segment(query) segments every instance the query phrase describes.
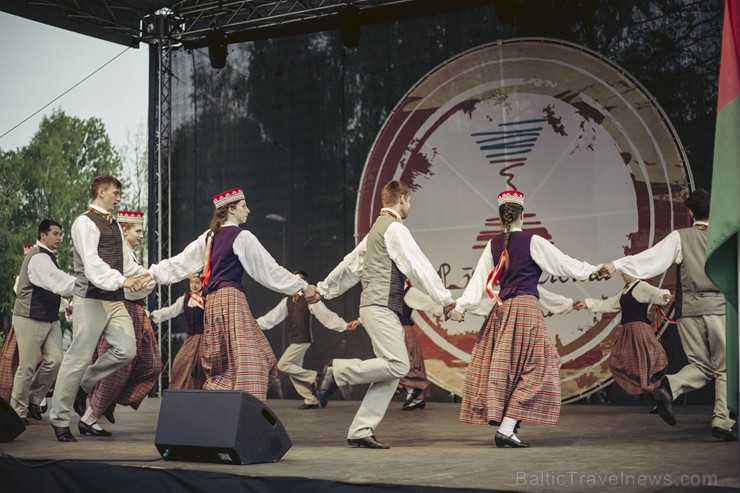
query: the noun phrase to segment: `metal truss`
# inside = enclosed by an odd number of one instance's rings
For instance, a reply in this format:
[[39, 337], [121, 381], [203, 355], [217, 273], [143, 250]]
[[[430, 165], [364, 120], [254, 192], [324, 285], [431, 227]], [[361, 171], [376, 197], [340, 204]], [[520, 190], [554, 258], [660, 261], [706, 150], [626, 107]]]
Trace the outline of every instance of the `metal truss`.
[[[171, 149], [170, 145], [171, 129], [171, 81], [172, 75], [171, 66], [172, 42], [166, 35], [150, 46], [150, 65], [155, 77], [150, 83], [150, 103], [149, 188], [149, 263], [156, 263], [171, 256]], [[162, 358], [163, 370], [160, 375], [157, 390], [160, 392], [169, 386], [172, 362], [171, 325], [170, 320], [159, 324], [157, 335]], [[172, 303], [170, 286], [159, 285], [150, 297], [149, 309], [156, 309], [168, 306]], [[171, 16], [163, 14], [164, 18], [160, 20], [166, 25], [172, 21]]]
[[215, 28], [227, 34], [229, 43], [342, 28], [342, 13], [352, 9], [351, 22], [364, 25], [404, 18], [436, 14], [443, 11], [463, 9], [478, 5], [493, 3], [498, 0], [98, 0], [2, 0], [0, 10], [73, 31], [129, 46], [137, 46], [141, 43], [156, 44], [163, 34], [155, 22], [165, 13], [172, 22], [166, 34], [174, 44], [182, 43], [187, 49], [208, 46], [207, 33]]

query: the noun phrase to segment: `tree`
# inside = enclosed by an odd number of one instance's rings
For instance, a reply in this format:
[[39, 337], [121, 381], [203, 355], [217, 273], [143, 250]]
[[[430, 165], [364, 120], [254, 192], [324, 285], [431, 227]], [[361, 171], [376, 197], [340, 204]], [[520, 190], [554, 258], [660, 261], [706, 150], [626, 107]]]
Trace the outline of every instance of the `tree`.
[[[148, 155], [147, 148], [148, 144], [146, 126], [141, 122], [133, 133], [128, 132], [126, 143], [118, 149], [122, 160], [122, 170], [120, 178], [123, 186], [122, 197], [119, 209], [145, 212], [145, 217], [148, 210]], [[146, 257], [147, 233], [145, 228], [145, 234], [137, 255], [139, 263], [143, 264]]]
[[66, 115], [63, 111], [58, 109], [50, 116], [44, 117], [29, 144], [15, 151], [0, 152], [0, 175], [4, 177], [0, 184], [0, 220], [4, 227], [0, 231], [0, 285], [5, 287], [0, 293], [0, 317], [7, 327], [15, 298], [11, 290], [21, 262], [23, 244], [36, 242], [38, 223], [45, 218], [51, 218], [59, 222], [67, 235], [58, 252], [58, 261], [61, 268], [68, 272], [72, 271], [71, 241], [68, 235], [75, 218], [86, 209], [90, 199], [90, 183], [94, 177], [103, 174], [118, 175], [122, 168], [121, 158], [112, 145], [101, 120], [96, 118], [82, 119]]

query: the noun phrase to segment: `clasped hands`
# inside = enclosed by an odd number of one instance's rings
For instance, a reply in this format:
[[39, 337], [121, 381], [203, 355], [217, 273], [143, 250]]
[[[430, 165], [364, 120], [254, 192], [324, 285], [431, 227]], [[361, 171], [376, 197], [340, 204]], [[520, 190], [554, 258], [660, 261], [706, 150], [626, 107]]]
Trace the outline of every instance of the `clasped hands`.
[[613, 262], [608, 262], [604, 263], [598, 264], [596, 273], [599, 278], [604, 278], [609, 279], [616, 270]]
[[314, 304], [318, 302], [322, 299], [322, 295], [318, 290], [315, 285], [311, 285], [309, 284], [307, 288], [303, 291], [303, 295], [306, 300], [309, 304]]
[[450, 304], [445, 306], [443, 309], [445, 320], [451, 320], [455, 321], [460, 322], [464, 321], [464, 313], [461, 313], [453, 308], [457, 307], [456, 306], [456, 301], [454, 300]]
[[122, 286], [132, 291], [138, 291], [147, 287], [152, 280], [150, 273], [146, 273], [133, 277], [126, 278]]

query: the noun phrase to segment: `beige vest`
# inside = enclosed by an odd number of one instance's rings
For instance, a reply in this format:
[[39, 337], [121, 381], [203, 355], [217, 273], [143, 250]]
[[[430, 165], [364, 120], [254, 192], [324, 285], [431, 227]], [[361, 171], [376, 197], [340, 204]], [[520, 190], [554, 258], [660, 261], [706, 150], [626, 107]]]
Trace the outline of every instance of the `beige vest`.
[[362, 281], [363, 289], [360, 302], [360, 307], [367, 306], [386, 306], [399, 315], [402, 313], [405, 276], [401, 273], [393, 261], [389, 257], [385, 243], [384, 234], [388, 227], [393, 223], [395, 219], [381, 214], [375, 222], [367, 235], [366, 246], [366, 252], [363, 267]]
[[692, 227], [677, 230], [680, 236], [683, 260], [678, 266], [677, 306], [676, 318], [707, 315], [725, 315], [725, 299], [723, 295], [706, 274], [704, 269], [705, 263], [708, 231]]

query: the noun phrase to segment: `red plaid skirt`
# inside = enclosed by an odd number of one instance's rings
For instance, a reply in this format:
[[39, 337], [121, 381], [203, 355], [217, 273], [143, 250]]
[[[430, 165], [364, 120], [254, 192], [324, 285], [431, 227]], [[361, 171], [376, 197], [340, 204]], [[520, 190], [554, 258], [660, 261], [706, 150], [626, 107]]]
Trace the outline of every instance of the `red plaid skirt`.
[[659, 384], [662, 377], [665, 373], [668, 363], [667, 356], [663, 347], [656, 337], [653, 329], [649, 324], [642, 322], [630, 322], [621, 326], [621, 332], [617, 338], [609, 358], [609, 364], [614, 380], [628, 393], [634, 395], [645, 393], [651, 393]]
[[270, 345], [251, 312], [245, 295], [241, 290], [231, 287], [224, 287], [208, 295], [204, 317], [204, 344], [202, 350], [202, 363], [207, 378], [203, 388], [210, 390], [243, 390], [265, 402], [268, 387], [277, 379], [276, 359]]
[[[123, 301], [133, 321], [136, 343], [137, 355], [131, 362], [99, 382], [91, 393], [89, 403], [95, 417], [101, 417], [106, 410], [114, 408], [115, 404], [127, 405], [137, 410], [143, 400], [155, 385], [162, 370], [161, 356], [155, 335], [143, 306], [127, 301]], [[97, 350], [97, 355], [101, 355], [111, 347], [105, 338], [100, 338]]]
[[11, 325], [5, 337], [2, 349], [0, 352], [0, 397], [6, 401], [10, 402], [15, 375], [19, 364], [19, 354], [17, 348], [17, 344], [14, 329]]
[[169, 385], [169, 389], [194, 389], [198, 390], [202, 389], [205, 381], [205, 373], [201, 362], [202, 356], [202, 334], [188, 335], [173, 361], [171, 375]]
[[478, 335], [466, 373], [459, 419], [462, 423], [475, 424], [499, 424], [504, 417], [540, 424], [555, 425], [559, 417], [561, 402], [559, 370], [560, 365], [559, 356], [547, 333], [540, 306], [535, 296], [516, 296], [495, 307], [485, 321]]
[[406, 392], [404, 387], [408, 387], [425, 391], [424, 394], [427, 398], [430, 393], [428, 389], [430, 383], [427, 378], [422, 350], [416, 331], [415, 325], [404, 325], [404, 339], [409, 357], [410, 369], [408, 373], [404, 378], [400, 379], [398, 391], [405, 395]]

